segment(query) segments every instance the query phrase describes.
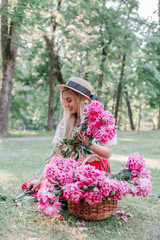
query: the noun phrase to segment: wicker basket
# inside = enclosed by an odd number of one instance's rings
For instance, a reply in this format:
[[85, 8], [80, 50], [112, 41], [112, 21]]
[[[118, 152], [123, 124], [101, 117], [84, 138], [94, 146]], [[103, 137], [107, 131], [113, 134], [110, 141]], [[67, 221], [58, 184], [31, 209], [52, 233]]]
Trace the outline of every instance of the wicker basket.
[[[101, 220], [105, 219], [110, 216], [115, 214], [117, 210], [118, 202], [117, 200], [108, 200], [106, 199], [100, 203], [91, 205], [84, 201], [80, 201], [77, 203], [70, 201], [68, 201], [68, 209], [71, 214], [78, 217], [78, 218], [86, 220]], [[94, 154], [93, 154], [84, 160], [83, 165], [91, 158], [96, 157], [100, 160], [104, 168], [104, 169], [106, 173], [106, 169], [102, 160], [98, 155]]]
[[69, 201], [68, 203], [68, 207], [69, 211], [72, 215], [76, 216], [81, 219], [88, 220], [101, 220], [105, 219], [110, 216], [115, 214], [117, 210], [118, 201], [116, 200], [105, 200], [100, 203], [92, 205], [90, 205], [86, 202], [85, 201], [83, 202], [80, 201], [77, 203]]

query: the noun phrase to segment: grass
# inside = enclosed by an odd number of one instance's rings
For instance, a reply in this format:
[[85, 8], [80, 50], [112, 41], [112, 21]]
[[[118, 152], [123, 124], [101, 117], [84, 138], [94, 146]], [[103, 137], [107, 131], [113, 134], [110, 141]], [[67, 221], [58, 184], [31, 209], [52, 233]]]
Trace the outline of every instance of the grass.
[[[153, 131], [136, 134], [126, 134], [118, 136], [118, 145], [114, 147], [113, 153], [110, 162], [112, 171], [116, 171], [120, 169], [122, 164], [126, 163], [128, 157], [131, 153], [136, 152], [143, 154], [146, 160], [147, 169], [151, 170], [152, 178], [152, 182], [153, 186], [151, 195], [145, 198], [128, 196], [119, 202], [118, 210], [122, 209], [133, 214], [133, 218], [129, 218], [127, 222], [120, 220], [117, 214], [102, 221], [86, 221], [85, 227], [80, 227], [76, 225], [76, 221], [82, 221], [70, 215], [67, 210], [63, 210], [62, 214], [67, 221], [63, 221], [58, 219], [52, 221], [52, 217], [44, 217], [37, 209], [37, 204], [33, 203], [28, 205], [17, 205], [14, 201], [14, 197], [22, 191], [20, 190], [22, 183], [29, 179], [39, 177], [44, 167], [45, 161], [52, 148], [51, 140], [39, 141], [0, 142], [0, 167], [1, 165], [0, 175], [1, 181], [0, 194], [7, 197], [7, 201], [0, 201], [0, 239], [21, 240], [27, 240], [31, 239], [38, 240], [57, 240], [61, 239], [68, 240], [98, 240], [96, 239], [104, 240], [108, 239], [113, 240], [121, 240], [125, 239], [130, 240], [156, 240], [160, 239], [160, 230], [159, 226], [160, 220], [160, 203], [157, 198], [160, 194], [160, 131]], [[110, 234], [106, 233], [106, 230], [110, 230]]]
[[15, 130], [11, 129], [11, 131], [10, 129], [6, 135], [0, 135], [0, 138], [4, 138], [17, 137], [26, 137], [41, 136], [54, 136], [55, 130], [50, 131], [50, 132], [44, 129], [42, 130]]

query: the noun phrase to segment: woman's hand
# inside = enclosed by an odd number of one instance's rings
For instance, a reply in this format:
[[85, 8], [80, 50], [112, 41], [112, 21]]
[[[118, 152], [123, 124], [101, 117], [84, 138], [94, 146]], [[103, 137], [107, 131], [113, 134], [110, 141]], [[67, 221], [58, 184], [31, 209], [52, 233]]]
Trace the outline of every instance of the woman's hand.
[[31, 187], [31, 191], [34, 191], [36, 187], [38, 187], [41, 183], [41, 179], [38, 179], [34, 180], [27, 184], [27, 188], [30, 189]]
[[[113, 146], [108, 147], [94, 143], [90, 146], [91, 151], [100, 156], [107, 159], [110, 158], [110, 157], [112, 153]], [[88, 144], [89, 138], [87, 136], [83, 136], [81, 132], [80, 132], [78, 136], [77, 136], [80, 141], [85, 145], [88, 146]]]
[[80, 131], [78, 136], [77, 136], [80, 141], [85, 145], [88, 146], [88, 144], [89, 138], [87, 136], [83, 136], [81, 132]]

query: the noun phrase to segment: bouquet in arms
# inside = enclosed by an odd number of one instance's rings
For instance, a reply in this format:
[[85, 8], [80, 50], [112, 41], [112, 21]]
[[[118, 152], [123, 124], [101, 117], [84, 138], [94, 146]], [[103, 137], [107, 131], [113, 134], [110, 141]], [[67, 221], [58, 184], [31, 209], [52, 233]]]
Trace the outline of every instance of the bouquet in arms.
[[[103, 144], [107, 144], [108, 141], [113, 139], [116, 133], [115, 126], [114, 127], [115, 121], [115, 120], [112, 114], [108, 110], [104, 112], [104, 107], [101, 102], [96, 101], [92, 101], [85, 109], [85, 114], [86, 116], [83, 122], [80, 123], [77, 127], [77, 131], [73, 136], [72, 138], [64, 138], [59, 148], [61, 151], [61, 153], [64, 158], [72, 156], [75, 156], [76, 161], [77, 160], [81, 154], [91, 154], [90, 146], [95, 142]], [[88, 146], [82, 144], [82, 143], [77, 137], [80, 132], [85, 137], [86, 135], [89, 139]]]
[[100, 171], [96, 169], [90, 165], [84, 165], [80, 162], [76, 161], [71, 158], [64, 158], [61, 156], [57, 157], [53, 157], [50, 163], [46, 165], [43, 174], [45, 180], [45, 184], [43, 188], [39, 190], [38, 197], [38, 209], [46, 216], [56, 215], [55, 217], [59, 216], [61, 202], [60, 204], [59, 199], [65, 197], [66, 200], [75, 202], [84, 201], [91, 205], [96, 204], [102, 202], [106, 199], [111, 200], [120, 200], [128, 194], [130, 194], [133, 196], [141, 196], [146, 197], [150, 193], [152, 185], [150, 180], [151, 176], [149, 171], [145, 169], [145, 161], [143, 156], [138, 153], [135, 153], [129, 157], [126, 166], [117, 173], [110, 175], [107, 178], [104, 171]]

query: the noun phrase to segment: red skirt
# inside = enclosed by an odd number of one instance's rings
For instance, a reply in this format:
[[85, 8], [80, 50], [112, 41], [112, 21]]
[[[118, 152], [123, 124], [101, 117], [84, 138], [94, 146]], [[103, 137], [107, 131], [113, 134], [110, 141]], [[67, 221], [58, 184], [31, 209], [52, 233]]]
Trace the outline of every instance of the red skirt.
[[[89, 164], [89, 165], [93, 166], [97, 169], [101, 171], [104, 171], [104, 169], [101, 162], [99, 161], [95, 161], [91, 162], [87, 162], [85, 165]], [[38, 187], [34, 190], [39, 190], [35, 193], [31, 194], [33, 196], [37, 197], [38, 192], [43, 186], [44, 188], [44, 181], [43, 179], [39, 187]], [[109, 174], [108, 170], [110, 167], [108, 160], [109, 159], [104, 159], [103, 161], [106, 168], [107, 174], [108, 176]], [[24, 191], [26, 188], [28, 183], [36, 179], [32, 179], [27, 181], [22, 185], [22, 190]], [[62, 199], [65, 199], [63, 196]]]

